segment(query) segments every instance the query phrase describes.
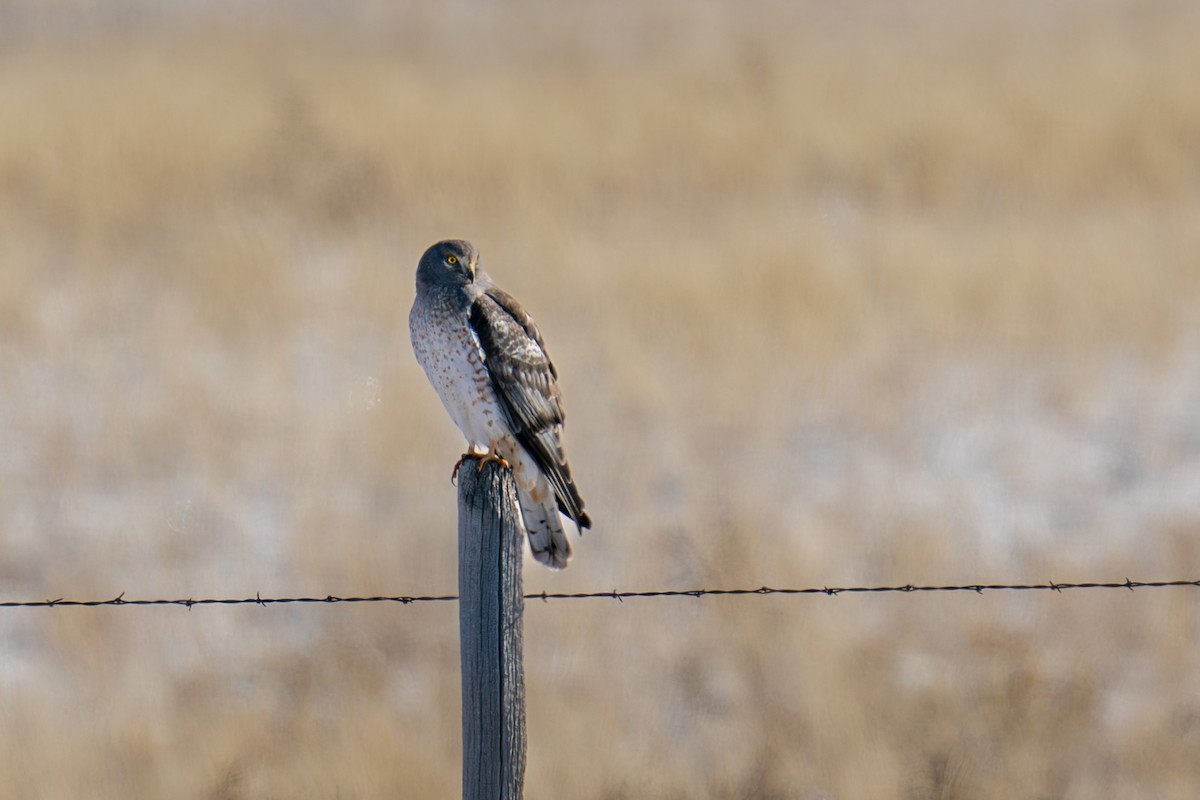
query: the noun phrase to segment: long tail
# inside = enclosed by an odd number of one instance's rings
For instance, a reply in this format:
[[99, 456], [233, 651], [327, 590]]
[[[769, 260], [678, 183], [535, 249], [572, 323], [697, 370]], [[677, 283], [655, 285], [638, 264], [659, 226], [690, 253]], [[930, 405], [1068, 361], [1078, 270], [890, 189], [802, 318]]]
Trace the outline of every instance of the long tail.
[[554, 493], [548, 491], [543, 502], [537, 503], [529, 493], [519, 490], [518, 494], [521, 513], [527, 533], [532, 554], [537, 561], [553, 569], [562, 569], [566, 567], [571, 555], [571, 548], [565, 533], [559, 513]]

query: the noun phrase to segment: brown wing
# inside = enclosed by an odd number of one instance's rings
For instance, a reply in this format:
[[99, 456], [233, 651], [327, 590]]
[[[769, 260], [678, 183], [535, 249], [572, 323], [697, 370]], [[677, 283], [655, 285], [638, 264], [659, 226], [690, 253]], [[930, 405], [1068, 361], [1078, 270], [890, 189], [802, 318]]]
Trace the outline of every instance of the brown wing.
[[498, 396], [507, 421], [517, 439], [533, 457], [553, 486], [560, 510], [584, 529], [590, 526], [590, 519], [583, 510], [584, 503], [573, 481], [561, 441], [561, 429], [565, 415], [556, 381], [557, 373], [545, 350], [540, 333], [532, 319], [511, 295], [493, 286], [477, 298], [470, 309], [469, 322], [480, 343], [493, 388]]

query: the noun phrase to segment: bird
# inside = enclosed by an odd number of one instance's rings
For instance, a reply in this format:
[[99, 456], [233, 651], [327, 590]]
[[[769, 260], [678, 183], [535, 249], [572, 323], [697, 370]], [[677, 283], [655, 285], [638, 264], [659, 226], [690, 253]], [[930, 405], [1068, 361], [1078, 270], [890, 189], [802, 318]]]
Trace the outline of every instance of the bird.
[[534, 559], [552, 569], [565, 569], [572, 553], [559, 512], [574, 522], [578, 533], [592, 526], [563, 449], [562, 434], [565, 415], [555, 367], [548, 354], [536, 323], [513, 296], [497, 287], [482, 267], [476, 247], [463, 239], [448, 239], [431, 245], [420, 258], [416, 272], [416, 294], [408, 319], [413, 352], [449, 415], [468, 442], [467, 450], [455, 465], [452, 480], [465, 458], [480, 458], [478, 469], [491, 460], [511, 468], [517, 487], [519, 509]]

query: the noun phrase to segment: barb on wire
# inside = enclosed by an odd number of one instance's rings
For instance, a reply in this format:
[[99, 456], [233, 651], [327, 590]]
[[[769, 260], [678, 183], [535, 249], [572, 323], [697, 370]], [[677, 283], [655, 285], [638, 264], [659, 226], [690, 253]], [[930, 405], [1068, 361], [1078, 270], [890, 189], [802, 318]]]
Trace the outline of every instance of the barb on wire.
[[[1127, 578], [1121, 582], [1079, 582], [1063, 583], [1052, 581], [1030, 584], [905, 585], [790, 588], [762, 587], [754, 588], [705, 588], [670, 590], [570, 592], [541, 592], [525, 594], [525, 599], [547, 601], [592, 599], [675, 598], [729, 597], [759, 595], [820, 595], [905, 593], [966, 592], [982, 594], [986, 591], [1053, 591], [1059, 593], [1068, 590], [1095, 589], [1127, 589], [1185, 587], [1200, 588], [1200, 580], [1134, 581]], [[60, 598], [50, 600], [0, 601], [0, 608], [32, 608], [134, 606], [178, 606], [190, 609], [196, 606], [225, 605], [341, 604], [346, 603], [394, 603], [405, 604], [458, 601], [458, 595], [386, 596], [262, 597], [260, 593], [244, 598], [126, 599], [124, 592], [113, 598], [98, 600], [75, 600]]]

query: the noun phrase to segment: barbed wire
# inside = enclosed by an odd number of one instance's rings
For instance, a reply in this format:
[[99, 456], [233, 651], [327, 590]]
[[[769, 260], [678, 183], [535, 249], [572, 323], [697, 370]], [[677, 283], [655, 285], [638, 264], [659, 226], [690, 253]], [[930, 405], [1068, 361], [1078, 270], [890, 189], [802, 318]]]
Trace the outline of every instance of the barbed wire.
[[[1127, 578], [1121, 582], [1054, 582], [1023, 584], [903, 585], [789, 588], [763, 586], [756, 588], [707, 588], [672, 590], [565, 592], [540, 592], [524, 594], [526, 600], [556, 601], [562, 600], [609, 599], [620, 601], [645, 598], [688, 598], [781, 595], [815, 595], [836, 596], [844, 594], [923, 593], [979, 593], [1000, 591], [1062, 591], [1089, 589], [1126, 589], [1185, 587], [1200, 588], [1200, 580], [1134, 581]], [[98, 600], [59, 599], [28, 601], [0, 601], [0, 608], [116, 607], [133, 606], [180, 606], [190, 609], [197, 606], [375, 603], [397, 603], [406, 605], [420, 603], [455, 602], [460, 598], [456, 595], [333, 596], [262, 597], [259, 593], [252, 597], [231, 598], [129, 599], [122, 593], [115, 598]]]

